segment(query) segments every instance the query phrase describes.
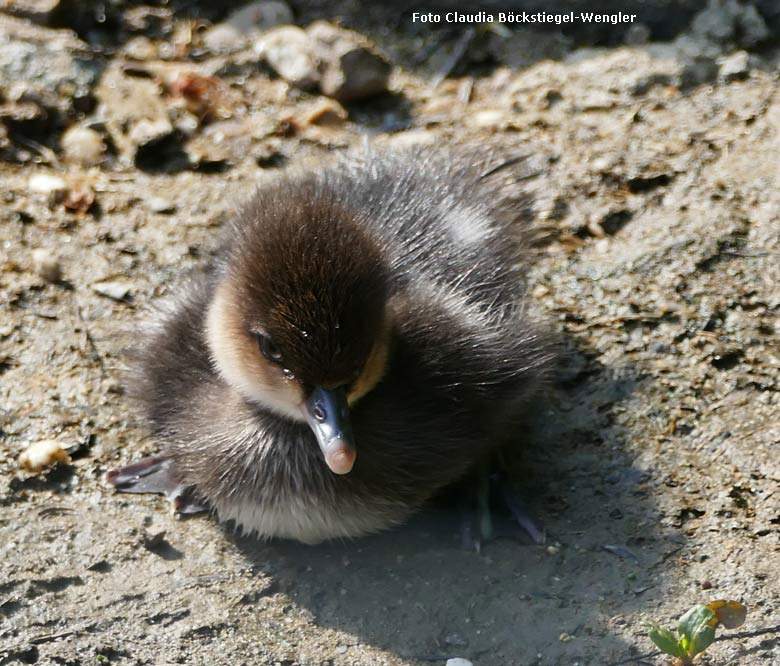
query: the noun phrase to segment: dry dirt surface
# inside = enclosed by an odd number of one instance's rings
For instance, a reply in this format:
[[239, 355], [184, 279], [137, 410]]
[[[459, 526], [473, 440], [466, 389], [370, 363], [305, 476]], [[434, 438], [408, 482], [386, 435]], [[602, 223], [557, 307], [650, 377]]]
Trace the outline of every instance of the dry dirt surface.
[[[671, 627], [689, 606], [719, 598], [739, 600], [748, 607], [747, 623], [710, 647], [705, 664], [780, 664], [780, 85], [771, 34], [741, 45], [739, 35], [713, 42], [692, 27], [673, 43], [646, 42], [647, 34], [633, 35], [634, 45], [590, 49], [559, 33], [427, 32], [403, 23], [367, 33], [394, 66], [387, 93], [344, 107], [314, 89], [300, 90], [282, 78], [249, 47], [217, 54], [195, 43], [202, 26], [160, 5], [145, 13], [117, 3], [126, 40], [107, 46], [96, 37], [0, 15], [1, 47], [28, 44], [46, 73], [24, 73], [23, 88], [45, 75], [80, 78], [77, 86], [19, 94], [4, 50], [0, 136], [0, 635], [0, 664], [265, 665], [444, 665], [448, 659], [465, 658], [477, 666], [663, 664], [646, 635], [645, 620]], [[524, 450], [516, 481], [548, 534], [545, 546], [498, 538], [477, 553], [460, 547], [457, 515], [444, 504], [424, 512], [402, 528], [370, 538], [312, 546], [244, 538], [206, 517], [175, 519], [163, 498], [115, 494], [103, 481], [106, 470], [157, 450], [122, 393], [123, 348], [142, 344], [136, 324], [153, 301], [176, 287], [177, 276], [207, 258], [234, 206], [280, 169], [363, 143], [385, 144], [489, 142], [530, 155], [527, 188], [533, 196], [537, 236], [529, 290], [534, 307], [561, 336], [565, 349], [555, 381], [516, 440]], [[32, 442], [54, 439], [68, 450], [72, 461], [35, 474], [20, 468], [18, 457]], [[75, 145], [66, 150], [65, 129], [87, 128]], [[298, 12], [295, 22], [304, 27], [315, 17]]]

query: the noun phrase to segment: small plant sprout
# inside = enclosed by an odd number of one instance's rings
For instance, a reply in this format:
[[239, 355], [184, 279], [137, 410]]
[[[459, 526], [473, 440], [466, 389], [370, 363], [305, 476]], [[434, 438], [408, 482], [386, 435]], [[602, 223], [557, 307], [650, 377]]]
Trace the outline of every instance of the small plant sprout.
[[739, 627], [744, 622], [747, 610], [744, 605], [735, 601], [717, 600], [705, 605], [696, 605], [689, 609], [679, 620], [676, 633], [652, 623], [649, 624], [648, 636], [661, 651], [675, 658], [675, 664], [682, 666], [689, 666], [697, 655], [705, 651], [715, 639], [715, 633], [718, 626], [722, 626], [728, 629]]

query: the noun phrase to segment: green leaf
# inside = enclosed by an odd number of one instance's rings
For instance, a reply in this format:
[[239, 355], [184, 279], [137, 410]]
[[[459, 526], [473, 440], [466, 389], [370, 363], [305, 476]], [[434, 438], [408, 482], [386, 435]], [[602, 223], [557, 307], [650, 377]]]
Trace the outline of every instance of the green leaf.
[[691, 656], [701, 653], [709, 647], [713, 642], [715, 638], [715, 627], [709, 626], [704, 626], [694, 635], [691, 647], [692, 651]]
[[679, 620], [678, 629], [680, 636], [679, 643], [690, 657], [702, 652], [714, 641], [717, 619], [714, 613], [707, 606], [697, 605], [688, 610]]
[[672, 656], [680, 658], [686, 658], [689, 654], [679, 645], [675, 636], [670, 630], [652, 624], [649, 625], [648, 636], [653, 643], [663, 652]]

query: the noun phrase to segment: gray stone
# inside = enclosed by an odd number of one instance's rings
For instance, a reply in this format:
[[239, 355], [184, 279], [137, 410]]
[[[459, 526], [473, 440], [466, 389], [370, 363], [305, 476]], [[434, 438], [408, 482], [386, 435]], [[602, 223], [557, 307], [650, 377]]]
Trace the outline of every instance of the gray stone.
[[295, 26], [281, 26], [267, 31], [255, 42], [254, 51], [283, 78], [295, 86], [305, 89], [313, 89], [318, 83], [322, 93], [343, 103], [361, 99], [386, 91], [391, 66], [382, 56], [375, 52], [369, 42], [359, 34], [332, 25], [324, 21], [315, 21], [305, 31]]
[[719, 60], [719, 78], [726, 82], [748, 79], [751, 68], [751, 62], [749, 54], [745, 50], [741, 50], [724, 57]]
[[33, 271], [48, 282], [55, 283], [59, 282], [62, 277], [62, 268], [59, 258], [51, 253], [48, 249], [42, 248], [38, 248], [32, 251], [32, 257]]
[[251, 37], [277, 26], [293, 23], [293, 15], [289, 6], [280, 0], [261, 0], [248, 4], [233, 12], [222, 22], [211, 26], [203, 35], [204, 44], [212, 51], [219, 52], [228, 52], [242, 49], [247, 45]]
[[70, 31], [47, 29], [0, 14], [0, 88], [10, 91], [6, 96], [15, 100], [28, 99], [45, 100], [45, 105], [64, 111], [72, 110], [73, 100], [85, 97], [89, 95], [103, 68], [102, 62], [93, 57], [86, 44], [77, 39]]
[[129, 297], [131, 290], [131, 285], [125, 282], [113, 281], [105, 281], [103, 282], [98, 282], [93, 284], [92, 287], [95, 292], [101, 295], [117, 301], [124, 301]]
[[314, 87], [319, 81], [319, 76], [307, 34], [304, 30], [295, 26], [283, 26], [269, 30], [255, 42], [254, 48], [257, 54], [280, 76], [292, 84], [305, 89]]
[[360, 100], [384, 92], [387, 88], [391, 66], [381, 55], [377, 53], [366, 39], [357, 33], [333, 25], [324, 21], [315, 21], [306, 31], [312, 43], [311, 47], [318, 65], [320, 76], [320, 88], [322, 93], [344, 103]]

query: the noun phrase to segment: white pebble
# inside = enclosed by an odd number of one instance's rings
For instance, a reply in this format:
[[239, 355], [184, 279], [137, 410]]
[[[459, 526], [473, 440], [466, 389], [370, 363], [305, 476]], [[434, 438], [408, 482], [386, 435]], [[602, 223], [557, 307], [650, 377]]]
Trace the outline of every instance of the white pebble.
[[61, 138], [61, 144], [65, 158], [67, 161], [87, 166], [96, 164], [102, 161], [106, 148], [105, 143], [100, 133], [90, 128], [75, 126], [68, 129]]
[[70, 462], [70, 457], [60, 443], [55, 440], [43, 440], [30, 445], [19, 457], [19, 465], [28, 472], [37, 473], [59, 462], [66, 464]]
[[446, 666], [473, 666], [472, 662], [468, 660], [461, 658], [453, 658], [446, 661]]
[[306, 88], [311, 86], [319, 80], [319, 72], [312, 52], [309, 38], [304, 30], [297, 26], [285, 25], [270, 30], [263, 34], [254, 44], [254, 50], [261, 57], [284, 79], [297, 87]]
[[500, 110], [493, 110], [489, 109], [473, 113], [471, 120], [474, 127], [481, 128], [494, 128], [500, 126], [505, 118], [505, 114]]
[[130, 285], [125, 283], [112, 281], [106, 281], [93, 284], [93, 290], [99, 294], [118, 301], [124, 301], [130, 293], [131, 289]]
[[48, 282], [56, 283], [62, 278], [62, 271], [60, 261], [58, 257], [50, 253], [47, 249], [42, 248], [38, 248], [32, 251], [32, 261], [34, 272]]
[[40, 194], [49, 195], [63, 193], [66, 191], [67, 187], [65, 180], [58, 176], [46, 174], [37, 174], [30, 177], [28, 183], [29, 191]]
[[162, 197], [152, 196], [147, 201], [147, 205], [150, 211], [161, 214], [169, 214], [175, 212], [176, 206], [174, 203]]

